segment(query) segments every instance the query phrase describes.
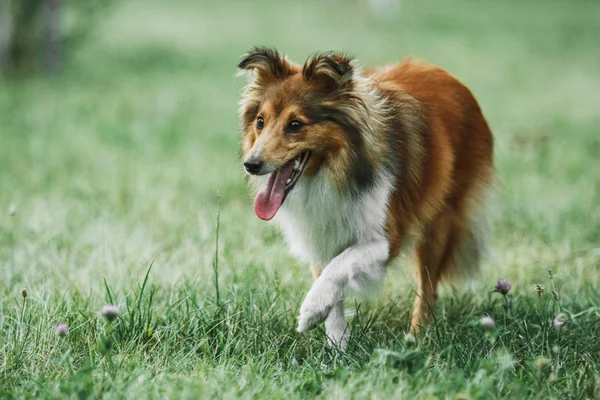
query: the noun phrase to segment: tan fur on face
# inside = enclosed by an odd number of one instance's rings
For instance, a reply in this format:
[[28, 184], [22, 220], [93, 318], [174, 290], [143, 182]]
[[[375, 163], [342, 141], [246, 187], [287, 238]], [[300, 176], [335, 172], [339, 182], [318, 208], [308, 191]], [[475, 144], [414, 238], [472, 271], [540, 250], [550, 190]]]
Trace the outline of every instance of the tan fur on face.
[[[311, 92], [317, 92], [330, 85], [321, 79], [308, 82], [294, 65], [288, 62], [289, 69], [284, 78], [276, 78], [270, 73], [260, 78], [260, 71], [252, 76], [249, 84], [244, 93], [240, 108], [243, 121], [242, 132], [242, 155], [246, 155], [260, 148], [264, 162], [279, 167], [305, 151], [311, 151], [311, 156], [302, 178], [312, 178], [322, 169], [332, 184], [341, 191], [347, 185], [349, 168], [356, 156], [348, 140], [347, 133], [338, 125], [330, 121], [313, 121], [305, 113], [298, 101]], [[353, 99], [359, 94], [353, 89], [343, 93], [350, 100], [345, 103], [323, 101], [322, 106], [335, 108], [339, 111], [352, 115], [352, 123], [357, 126], [357, 132], [363, 129], [369, 132], [368, 144], [365, 157], [374, 165], [379, 161], [377, 153], [382, 141], [375, 138], [376, 134], [371, 125], [378, 126], [382, 124], [373, 117], [370, 123], [365, 122], [368, 112], [366, 104]], [[305, 124], [299, 133], [286, 134], [286, 128], [293, 119]], [[259, 131], [256, 126], [256, 120], [259, 116], [264, 119], [264, 128]], [[254, 107], [252, 120], [244, 120], [244, 115]], [[366, 81], [359, 84], [357, 79], [358, 90], [362, 90], [362, 86], [368, 86]], [[375, 117], [377, 113], [368, 116]]]

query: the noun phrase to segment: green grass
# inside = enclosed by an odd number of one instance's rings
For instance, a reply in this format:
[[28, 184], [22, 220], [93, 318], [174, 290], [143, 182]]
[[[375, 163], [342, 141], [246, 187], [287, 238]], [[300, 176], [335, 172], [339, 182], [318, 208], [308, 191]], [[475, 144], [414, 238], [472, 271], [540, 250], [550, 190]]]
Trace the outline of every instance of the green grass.
[[[95, 37], [68, 62], [63, 76], [53, 79], [35, 78], [0, 81], [0, 398], [306, 398], [600, 398], [600, 96], [600, 60], [597, 49], [600, 14], [596, 1], [403, 2], [399, 20], [371, 19], [360, 2], [240, 1], [121, 2], [102, 22]], [[280, 235], [254, 216], [238, 159], [237, 98], [244, 81], [233, 77], [238, 56], [255, 44], [274, 45], [299, 61], [315, 50], [335, 49], [353, 53], [364, 63], [385, 63], [411, 54], [444, 67], [464, 81], [477, 96], [496, 136], [496, 160], [501, 184], [492, 257], [474, 288], [445, 288], [433, 323], [414, 345], [403, 341], [415, 290], [409, 258], [396, 262], [378, 299], [360, 303], [348, 300], [352, 337], [346, 355], [326, 348], [323, 328], [302, 336], [294, 331], [298, 307], [311, 282], [309, 270], [289, 256]], [[118, 303], [123, 313], [112, 326], [99, 314], [102, 304]], [[498, 277], [506, 277], [514, 286], [507, 301], [491, 291]], [[217, 211], [220, 215], [217, 301], [214, 270]], [[487, 312], [496, 320], [496, 330], [485, 332], [478, 321]], [[52, 326], [64, 321], [71, 327], [67, 337], [57, 337]], [[570, 317], [560, 331], [551, 323], [558, 311]], [[545, 292], [538, 298], [533, 283], [543, 284]], [[551, 296], [553, 283], [561, 299]]]

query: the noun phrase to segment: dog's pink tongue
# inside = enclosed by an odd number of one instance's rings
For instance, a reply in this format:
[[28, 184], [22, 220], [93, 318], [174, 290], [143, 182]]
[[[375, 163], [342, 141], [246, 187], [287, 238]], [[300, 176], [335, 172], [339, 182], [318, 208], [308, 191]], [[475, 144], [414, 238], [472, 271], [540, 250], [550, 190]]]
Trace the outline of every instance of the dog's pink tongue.
[[263, 220], [269, 220], [273, 218], [279, 209], [284, 199], [286, 182], [291, 176], [293, 172], [294, 159], [269, 176], [268, 181], [264, 188], [257, 195], [254, 202], [254, 209], [257, 216]]

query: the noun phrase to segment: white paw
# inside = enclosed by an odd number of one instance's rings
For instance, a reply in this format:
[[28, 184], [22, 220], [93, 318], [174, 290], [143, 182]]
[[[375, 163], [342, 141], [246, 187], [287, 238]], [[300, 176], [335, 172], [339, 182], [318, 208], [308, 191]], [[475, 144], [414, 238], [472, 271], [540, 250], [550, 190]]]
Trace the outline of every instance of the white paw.
[[307, 294], [300, 308], [300, 314], [298, 318], [298, 323], [297, 332], [306, 332], [313, 329], [327, 318], [332, 309], [335, 305], [342, 291], [340, 287], [334, 283], [321, 277], [315, 282], [310, 290]]

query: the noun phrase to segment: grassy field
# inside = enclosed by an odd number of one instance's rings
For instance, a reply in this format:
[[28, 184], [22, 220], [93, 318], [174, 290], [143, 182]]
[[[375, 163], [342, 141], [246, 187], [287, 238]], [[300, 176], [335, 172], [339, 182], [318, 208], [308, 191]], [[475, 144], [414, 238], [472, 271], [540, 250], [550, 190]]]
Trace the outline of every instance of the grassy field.
[[[403, 2], [397, 19], [374, 19], [359, 1], [236, 1], [119, 1], [89, 43], [67, 65], [63, 76], [49, 80], [42, 77], [0, 81], [0, 398], [370, 398], [600, 398], [600, 57], [598, 53], [599, 6], [596, 1], [513, 1]], [[238, 158], [237, 101], [244, 80], [234, 78], [236, 62], [244, 51], [256, 44], [275, 46], [300, 61], [315, 50], [347, 50], [365, 63], [386, 63], [411, 54], [444, 67], [465, 82], [477, 96], [496, 136], [496, 162], [501, 183], [492, 258], [484, 267], [478, 285], [445, 289], [432, 324], [414, 345], [404, 339], [415, 287], [408, 256], [396, 262], [378, 299], [361, 302], [348, 300], [352, 337], [346, 355], [326, 348], [323, 328], [302, 336], [294, 331], [298, 307], [312, 280], [308, 268], [289, 256], [280, 235], [254, 216]], [[102, 305], [119, 304], [122, 315], [111, 325], [99, 314]], [[508, 297], [490, 293], [501, 276], [514, 286]], [[496, 329], [486, 331], [478, 321], [487, 312], [496, 322]], [[63, 321], [69, 325], [68, 335], [60, 338], [52, 328]], [[568, 318], [560, 330], [552, 323], [559, 311]], [[546, 289], [538, 297], [534, 283]], [[220, 212], [217, 252], [216, 224]]]

